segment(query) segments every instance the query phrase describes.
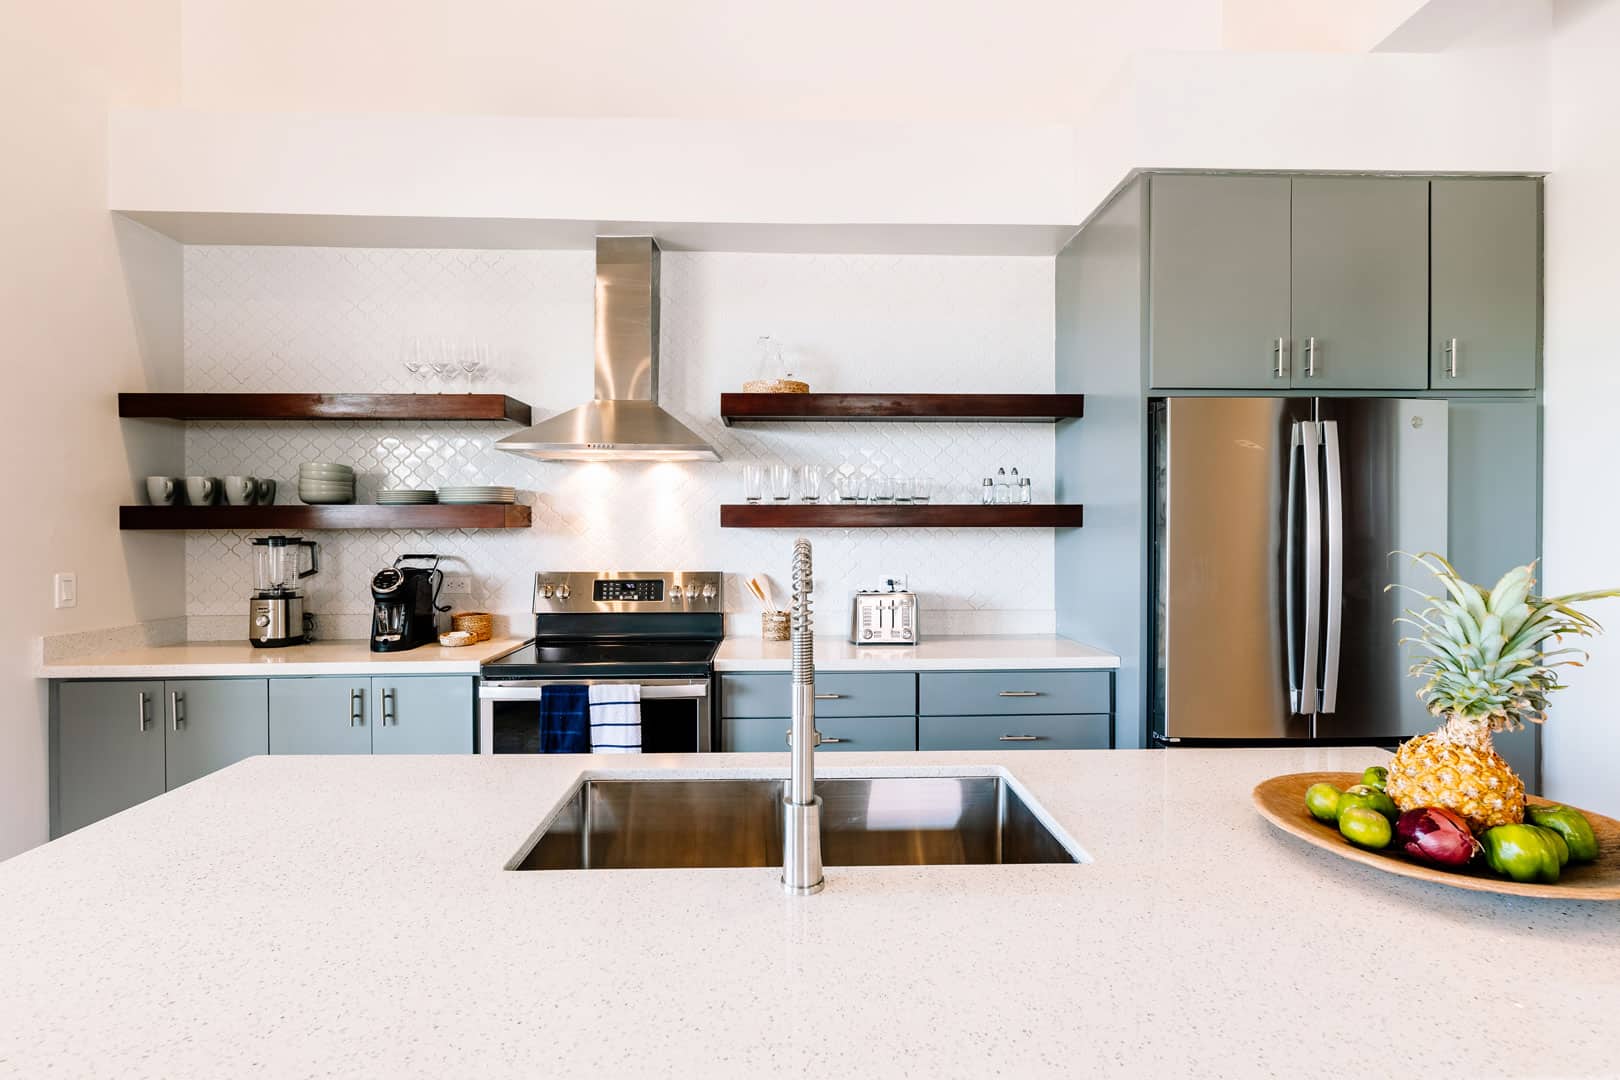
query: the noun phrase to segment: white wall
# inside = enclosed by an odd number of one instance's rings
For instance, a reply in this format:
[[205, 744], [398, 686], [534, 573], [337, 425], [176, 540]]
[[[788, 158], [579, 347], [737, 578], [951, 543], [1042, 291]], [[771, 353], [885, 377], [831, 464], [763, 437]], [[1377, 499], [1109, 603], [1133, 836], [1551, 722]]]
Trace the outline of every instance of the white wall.
[[[1051, 501], [1054, 435], [1050, 424], [809, 424], [723, 427], [718, 397], [757, 375], [754, 339], [766, 333], [786, 342], [812, 387], [858, 392], [922, 386], [935, 392], [1052, 392], [1053, 260], [1049, 257], [963, 257], [664, 253], [662, 258], [661, 402], [720, 451], [723, 463], [578, 465], [536, 462], [491, 448], [510, 425], [190, 425], [187, 435], [187, 467], [194, 472], [276, 476], [280, 502], [294, 502], [299, 462], [334, 459], [357, 467], [361, 501], [372, 501], [379, 486], [433, 487], [458, 483], [510, 483], [534, 509], [534, 527], [511, 532], [320, 534], [324, 570], [310, 582], [309, 608], [323, 615], [369, 613], [368, 577], [403, 551], [439, 551], [476, 577], [477, 593], [455, 603], [525, 617], [535, 570], [665, 568], [725, 571], [728, 613], [757, 611], [738, 575], [772, 575], [782, 597], [792, 532], [719, 528], [719, 504], [739, 501], [743, 463], [803, 465], [927, 477], [943, 501], [977, 500], [979, 479], [1001, 465], [1035, 478], [1037, 501]], [[193, 247], [185, 252], [186, 387], [191, 391], [421, 390], [402, 366], [401, 345], [411, 337], [486, 342], [496, 351], [497, 374], [486, 384], [533, 403], [538, 417], [579, 405], [591, 396], [592, 252]], [[847, 593], [901, 574], [923, 595], [927, 632], [1051, 632], [1052, 531], [944, 530], [827, 530], [816, 535], [823, 629], [847, 632]], [[197, 533], [187, 537], [188, 610], [193, 632], [238, 638], [251, 563], [247, 534]]]
[[[178, 3], [142, 2], [8, 5], [0, 55], [0, 144], [7, 155], [0, 179], [0, 312], [7, 384], [0, 422], [0, 457], [7, 461], [7, 588], [0, 619], [0, 859], [44, 840], [47, 834], [46, 727], [43, 687], [27, 674], [38, 635], [120, 625], [183, 613], [181, 545], [177, 538], [119, 533], [115, 508], [134, 497], [133, 476], [180, 465], [180, 434], [149, 425], [123, 425], [116, 419], [115, 390], [179, 385], [179, 246], [128, 222], [117, 226], [106, 208], [106, 120], [108, 103], [171, 104], [177, 89]], [[52, 573], [77, 571], [80, 595], [78, 608], [58, 611], [52, 607]]]
[[[1620, 4], [1612, 0], [1558, 3], [1551, 49], [1549, 114], [1556, 164], [1547, 182], [1544, 504], [1545, 589], [1555, 592], [1620, 586], [1620, 496], [1611, 465], [1620, 455], [1620, 363], [1615, 359], [1614, 300], [1620, 275]], [[1591, 664], [1565, 673], [1570, 689], [1556, 697], [1543, 736], [1545, 789], [1555, 797], [1614, 815], [1620, 812], [1620, 601], [1608, 601], [1591, 608], [1611, 632], [1591, 645]]]

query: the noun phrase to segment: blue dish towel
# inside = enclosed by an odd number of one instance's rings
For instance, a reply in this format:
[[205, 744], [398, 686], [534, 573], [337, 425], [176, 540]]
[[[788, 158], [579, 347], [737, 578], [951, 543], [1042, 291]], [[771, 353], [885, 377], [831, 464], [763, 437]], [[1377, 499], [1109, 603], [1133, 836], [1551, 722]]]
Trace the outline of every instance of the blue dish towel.
[[589, 701], [588, 687], [584, 685], [558, 684], [541, 687], [539, 748], [541, 753], [590, 753]]

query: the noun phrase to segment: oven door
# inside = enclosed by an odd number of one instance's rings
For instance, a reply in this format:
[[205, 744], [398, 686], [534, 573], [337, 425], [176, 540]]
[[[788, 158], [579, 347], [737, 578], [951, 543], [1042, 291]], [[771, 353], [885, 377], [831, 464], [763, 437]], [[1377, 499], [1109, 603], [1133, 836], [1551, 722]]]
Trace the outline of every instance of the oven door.
[[482, 681], [479, 691], [479, 753], [538, 754], [541, 687], [552, 685], [635, 684], [641, 686], [642, 753], [679, 753], [710, 752], [712, 744], [712, 693], [709, 679], [563, 679], [547, 680]]

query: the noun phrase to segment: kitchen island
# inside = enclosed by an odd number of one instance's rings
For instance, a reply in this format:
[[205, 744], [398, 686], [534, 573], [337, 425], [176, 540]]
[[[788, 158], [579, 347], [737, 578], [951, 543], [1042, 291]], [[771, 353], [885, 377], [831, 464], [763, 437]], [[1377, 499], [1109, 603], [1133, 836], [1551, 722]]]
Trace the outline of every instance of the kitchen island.
[[1277, 772], [1360, 768], [1387, 756], [1370, 749], [854, 754], [817, 760], [821, 775], [911, 775], [1004, 769], [1057, 834], [1091, 859], [1078, 865], [829, 868], [821, 896], [784, 898], [774, 869], [511, 872], [502, 869], [585, 773], [785, 776], [786, 754], [709, 757], [255, 757], [0, 864], [0, 1076], [350, 1076], [1294, 1076], [1365, 1069], [1410, 1076], [1613, 1076], [1616, 1046], [1609, 1021], [1620, 1009], [1620, 905], [1507, 899], [1397, 878], [1314, 849], [1271, 829], [1250, 807], [1249, 788]]

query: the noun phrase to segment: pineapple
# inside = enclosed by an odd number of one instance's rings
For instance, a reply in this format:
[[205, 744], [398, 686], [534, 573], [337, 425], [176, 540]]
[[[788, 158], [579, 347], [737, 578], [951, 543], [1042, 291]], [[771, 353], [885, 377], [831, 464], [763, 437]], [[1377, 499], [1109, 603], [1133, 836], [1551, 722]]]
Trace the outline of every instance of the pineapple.
[[1446, 560], [1433, 554], [1415, 557], [1444, 585], [1446, 595], [1425, 597], [1429, 606], [1397, 621], [1417, 628], [1417, 635], [1400, 640], [1426, 653], [1410, 672], [1427, 680], [1418, 692], [1432, 713], [1445, 721], [1437, 731], [1410, 739], [1399, 748], [1388, 769], [1387, 792], [1401, 811], [1428, 806], [1446, 807], [1462, 815], [1476, 833], [1497, 825], [1522, 823], [1524, 816], [1524, 784], [1492, 746], [1492, 734], [1544, 721], [1548, 693], [1561, 688], [1555, 668], [1579, 664], [1586, 654], [1575, 648], [1542, 648], [1562, 635], [1589, 636], [1602, 629], [1595, 620], [1571, 606], [1577, 602], [1620, 595], [1620, 589], [1546, 598], [1532, 596], [1534, 563], [1510, 570], [1490, 591], [1464, 581]]

